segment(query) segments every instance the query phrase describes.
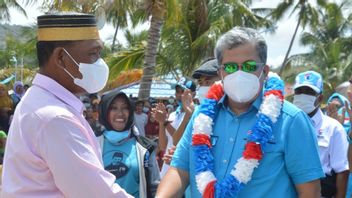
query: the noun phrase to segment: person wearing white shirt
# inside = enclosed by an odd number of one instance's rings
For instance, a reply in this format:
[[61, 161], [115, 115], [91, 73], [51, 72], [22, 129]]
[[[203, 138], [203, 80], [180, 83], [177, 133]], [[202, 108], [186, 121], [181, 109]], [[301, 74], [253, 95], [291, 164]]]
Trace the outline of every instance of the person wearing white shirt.
[[[187, 78], [183, 77], [174, 85], [175, 91], [175, 96], [177, 101], [179, 105], [178, 108], [167, 117], [167, 113], [166, 108], [162, 103], [158, 104], [156, 108], [152, 114], [159, 123], [159, 150], [164, 151], [166, 155], [171, 156], [173, 151], [173, 146], [176, 146], [178, 141], [183, 133], [183, 129], [181, 132], [180, 130], [185, 127], [185, 126], [192, 115], [194, 108], [193, 98], [195, 97], [196, 86], [195, 82]], [[161, 177], [163, 177], [169, 168], [169, 164], [165, 162], [162, 167], [161, 172]], [[181, 126], [183, 122], [183, 128]], [[179, 136], [176, 138], [174, 137]]]
[[134, 113], [135, 125], [137, 128], [139, 132], [139, 136], [140, 135], [145, 137], [145, 126], [146, 126], [148, 121], [148, 117], [146, 113], [143, 112], [144, 102], [142, 101], [137, 101], [135, 104], [135, 109]]
[[[326, 179], [321, 180], [322, 197], [329, 197], [344, 198], [346, 193], [347, 180], [348, 176], [348, 169], [349, 171], [347, 156], [348, 145], [346, 133], [342, 125], [336, 120], [324, 114], [320, 108], [320, 105], [323, 100], [323, 81], [321, 76], [319, 73], [312, 71], [307, 71], [297, 75], [294, 90], [294, 99], [293, 103], [307, 114], [311, 119], [312, 123], [316, 130], [317, 139], [319, 150], [320, 159], [324, 173], [326, 174]], [[327, 181], [332, 181], [335, 187], [325, 185]]]

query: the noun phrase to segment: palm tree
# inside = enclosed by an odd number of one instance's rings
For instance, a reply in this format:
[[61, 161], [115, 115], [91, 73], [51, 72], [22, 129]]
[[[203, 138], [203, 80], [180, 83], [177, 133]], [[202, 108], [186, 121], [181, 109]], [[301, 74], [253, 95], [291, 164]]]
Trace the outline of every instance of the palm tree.
[[[264, 13], [265, 9], [249, 9], [250, 1], [245, 3], [234, 0], [224, 2], [220, 1], [195, 0], [191, 1], [181, 0], [172, 0], [174, 1], [159, 2], [164, 4], [152, 4], [158, 2], [148, 1], [149, 9], [146, 10], [140, 9], [134, 12], [131, 18], [133, 24], [146, 20], [153, 7], [156, 8], [154, 20], [151, 15], [150, 27], [155, 27], [154, 24], [158, 24], [157, 28], [149, 28], [149, 38], [144, 56], [141, 55], [144, 45], [135, 46], [131, 49], [119, 52], [109, 59], [113, 65], [111, 68], [112, 76], [116, 75], [123, 68], [140, 68], [139, 61], [135, 60], [128, 60], [129, 58], [134, 59], [139, 59], [144, 58], [144, 75], [139, 95], [144, 94], [140, 99], [145, 98], [149, 96], [151, 82], [156, 73], [163, 74], [171, 72], [177, 74], [176, 70], [180, 70], [183, 75], [189, 75], [202, 60], [213, 55], [213, 49], [220, 34], [230, 29], [236, 25], [255, 27], [270, 27], [272, 24], [257, 13]], [[163, 23], [157, 23], [155, 19], [162, 20]], [[127, 64], [138, 64], [136, 65], [125, 65]], [[164, 11], [160, 12], [161, 7]], [[149, 55], [152, 54], [154, 58]]]
[[84, 0], [86, 1], [78, 0], [44, 0], [44, 3], [42, 7], [45, 9], [51, 10], [64, 11], [74, 11], [86, 13], [94, 13], [98, 7], [102, 5], [101, 2], [102, 1], [90, 0]]
[[235, 26], [244, 26], [256, 28], [272, 26], [271, 22], [260, 16], [259, 13], [265, 13], [266, 9], [249, 9], [250, 4], [246, 4], [238, 1], [212, 1], [200, 0], [198, 1], [188, 1], [182, 4], [182, 15], [179, 23], [172, 23], [168, 24], [166, 20], [166, 22], [162, 32], [162, 43], [160, 53], [166, 58], [170, 60], [166, 61], [172, 64], [164, 65], [169, 72], [176, 69], [181, 70], [183, 75], [190, 75], [199, 64], [201, 62], [205, 59], [213, 56], [213, 52], [216, 42], [220, 35]]
[[123, 0], [116, 0], [112, 2], [106, 2], [104, 5], [107, 15], [106, 17], [108, 22], [112, 23], [115, 28], [115, 30], [112, 43], [111, 50], [113, 52], [115, 51], [116, 43], [116, 38], [119, 28], [123, 28], [127, 27], [128, 16], [132, 15], [134, 10], [136, 10], [138, 5], [135, 1]]
[[118, 77], [121, 72], [136, 69], [142, 69], [146, 46], [147, 46], [148, 31], [146, 30], [142, 31], [138, 33], [133, 33], [128, 29], [124, 31], [124, 35], [127, 40], [127, 47], [122, 47], [116, 52], [109, 54], [106, 59], [110, 69], [109, 81], [114, 81]]
[[340, 5], [333, 3], [328, 3], [324, 8], [320, 10], [318, 23], [313, 27], [311, 27], [311, 32], [305, 32], [302, 36], [301, 41], [303, 45], [311, 46], [315, 64], [319, 65], [320, 70], [328, 83], [326, 83], [332, 91], [338, 84], [349, 78], [352, 74], [352, 56], [350, 52], [352, 49], [352, 44], [350, 35], [348, 33], [352, 27], [352, 15], [351, 13], [345, 18], [342, 12], [344, 7], [348, 6], [347, 1], [343, 1]]
[[[317, 9], [315, 9], [313, 5], [308, 1], [310, 0], [298, 0], [297, 4], [294, 0], [286, 0], [288, 1], [284, 1], [278, 5], [276, 9], [270, 14], [271, 18], [276, 21], [282, 19], [287, 12], [293, 7], [293, 9], [290, 15], [291, 16], [294, 12], [298, 10], [298, 18], [294, 33], [292, 37], [287, 51], [279, 72], [280, 76], [284, 70], [288, 58], [294, 41], [298, 31], [298, 29], [301, 25], [304, 29], [308, 23], [309, 24], [313, 25], [317, 23], [318, 18], [318, 14]], [[327, 0], [316, 0], [318, 6], [322, 7], [326, 5]]]
[[156, 57], [159, 42], [160, 38], [160, 32], [164, 21], [167, 5], [172, 5], [174, 0], [167, 1], [161, 0], [146, 0], [146, 8], [147, 13], [151, 15], [150, 23], [150, 27], [148, 32], [148, 36], [147, 47], [145, 51], [145, 59], [143, 65], [143, 74], [140, 85], [140, 89], [137, 97], [141, 100], [145, 100], [149, 99], [152, 79], [155, 73]]
[[[165, 7], [167, 12], [163, 29], [162, 28], [161, 43], [159, 46], [159, 56], [157, 60], [161, 62], [167, 63], [162, 70], [172, 72], [176, 68], [181, 70], [184, 75], [189, 75], [202, 60], [207, 57], [213, 56], [213, 49], [218, 38], [222, 33], [227, 31], [234, 26], [239, 25], [253, 27], [268, 27], [273, 25], [267, 20], [255, 12], [265, 12], [265, 9], [250, 10], [249, 6], [252, 1], [239, 1], [235, 0], [223, 1], [199, 0], [188, 1], [184, 0], [168, 1]], [[142, 78], [141, 88], [139, 94], [139, 99], [144, 99], [149, 96], [151, 79], [154, 73], [156, 63], [154, 61], [151, 68], [149, 63], [145, 69], [146, 78]], [[158, 11], [159, 16], [162, 16], [163, 12]], [[153, 54], [156, 55], [156, 49], [154, 49]], [[146, 54], [146, 60], [149, 58]], [[152, 27], [153, 17], [152, 19], [151, 25]]]
[[[26, 16], [27, 17], [26, 11], [24, 9], [16, 0], [0, 0], [0, 21], [2, 20], [6, 21], [10, 21], [11, 19], [11, 17], [9, 11], [10, 8], [14, 8], [22, 14]], [[31, 1], [27, 2], [30, 3]]]
[[[352, 40], [349, 32], [352, 26], [352, 16], [351, 12], [347, 17], [343, 15], [342, 10], [345, 8], [349, 9], [347, 1], [343, 1], [341, 4], [331, 3], [327, 3], [324, 7], [319, 10], [317, 24], [310, 26], [311, 32], [304, 32], [301, 38], [301, 42], [303, 45], [310, 46], [312, 50], [309, 54], [301, 54], [293, 56], [288, 60], [286, 65], [292, 67], [290, 68], [286, 67], [283, 76], [288, 76], [289, 73], [297, 70], [297, 66], [304, 66], [305, 70], [313, 68], [322, 74], [324, 81], [324, 91], [326, 96], [329, 96], [337, 85], [349, 78], [352, 74], [352, 56], [350, 52], [352, 49]], [[298, 62], [297, 60], [302, 60]]]

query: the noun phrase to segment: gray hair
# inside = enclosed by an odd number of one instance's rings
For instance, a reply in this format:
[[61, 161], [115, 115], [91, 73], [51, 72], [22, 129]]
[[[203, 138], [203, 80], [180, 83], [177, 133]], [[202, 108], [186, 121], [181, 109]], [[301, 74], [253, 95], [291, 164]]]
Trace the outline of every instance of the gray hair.
[[234, 28], [222, 35], [217, 42], [214, 52], [214, 54], [218, 62], [218, 66], [222, 64], [223, 54], [225, 50], [230, 50], [232, 49], [248, 43], [254, 43], [256, 47], [256, 50], [260, 59], [261, 63], [266, 63], [267, 57], [267, 46], [264, 38], [255, 30], [251, 28], [239, 27], [234, 27]]

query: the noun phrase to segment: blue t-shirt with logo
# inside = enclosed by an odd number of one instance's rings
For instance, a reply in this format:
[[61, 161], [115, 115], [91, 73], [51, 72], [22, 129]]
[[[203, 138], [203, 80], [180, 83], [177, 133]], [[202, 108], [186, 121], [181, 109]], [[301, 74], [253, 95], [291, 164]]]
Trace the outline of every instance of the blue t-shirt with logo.
[[118, 184], [130, 194], [137, 198], [139, 197], [139, 171], [137, 155], [136, 146], [136, 141], [134, 137], [121, 144], [117, 145], [110, 143], [104, 136], [103, 157], [104, 168], [108, 171], [116, 176], [116, 183]]

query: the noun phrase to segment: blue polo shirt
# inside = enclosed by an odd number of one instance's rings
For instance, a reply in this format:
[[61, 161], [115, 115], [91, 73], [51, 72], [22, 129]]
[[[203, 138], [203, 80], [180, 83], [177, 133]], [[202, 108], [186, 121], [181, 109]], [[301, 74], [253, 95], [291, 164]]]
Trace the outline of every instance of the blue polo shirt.
[[[264, 152], [264, 156], [260, 163], [259, 167], [255, 169], [252, 178], [240, 192], [238, 196], [247, 198], [256, 197], [284, 197], [286, 198], [297, 197], [295, 185], [304, 183], [324, 177], [324, 174], [320, 163], [317, 144], [314, 129], [307, 115], [289, 102], [285, 101], [283, 107], [282, 112], [273, 128], [273, 136], [265, 148]], [[262, 97], [258, 97], [247, 111], [238, 116], [235, 115], [226, 104], [225, 95], [218, 104], [219, 110], [217, 114], [213, 128], [212, 143], [214, 144], [211, 150], [214, 157], [215, 172], [214, 174], [219, 181], [225, 178], [231, 171], [234, 165], [242, 155], [246, 141], [247, 132], [253, 126], [257, 119], [258, 110], [262, 101]], [[189, 123], [183, 136], [178, 144], [170, 166], [189, 172], [190, 179], [191, 197], [194, 198], [201, 197], [196, 185], [195, 178], [194, 154], [191, 148], [191, 140], [193, 128], [193, 122], [194, 118], [198, 113], [196, 112]]]

